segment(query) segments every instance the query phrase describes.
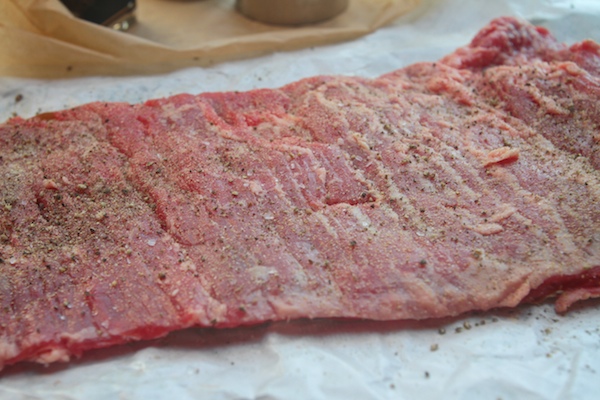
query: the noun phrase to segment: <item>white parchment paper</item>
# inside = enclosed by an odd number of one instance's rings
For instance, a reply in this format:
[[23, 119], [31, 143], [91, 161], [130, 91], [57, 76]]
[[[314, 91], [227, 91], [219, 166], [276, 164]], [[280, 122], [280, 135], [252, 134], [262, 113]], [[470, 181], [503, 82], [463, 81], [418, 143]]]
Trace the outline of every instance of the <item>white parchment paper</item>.
[[[600, 301], [590, 301], [565, 316], [556, 316], [550, 303], [476, 314], [454, 319], [421, 322], [319, 321], [296, 321], [229, 330], [190, 329], [172, 334], [163, 339], [90, 352], [78, 361], [48, 367], [26, 364], [8, 368], [0, 374], [0, 399], [355, 399], [600, 399]], [[26, 80], [0, 77], [0, 121], [16, 113], [24, 117], [97, 100], [137, 102], [183, 92], [194, 93], [276, 87], [304, 77], [320, 74], [375, 76], [418, 61], [433, 61], [465, 43], [492, 18], [503, 15], [516, 15], [550, 28], [560, 40], [571, 43], [588, 37], [600, 42], [600, 1], [533, 0], [529, 1], [426, 0], [416, 12], [373, 34], [348, 43], [268, 56], [204, 69], [189, 69], [159, 76], [109, 78], [101, 77], [53, 81]]]

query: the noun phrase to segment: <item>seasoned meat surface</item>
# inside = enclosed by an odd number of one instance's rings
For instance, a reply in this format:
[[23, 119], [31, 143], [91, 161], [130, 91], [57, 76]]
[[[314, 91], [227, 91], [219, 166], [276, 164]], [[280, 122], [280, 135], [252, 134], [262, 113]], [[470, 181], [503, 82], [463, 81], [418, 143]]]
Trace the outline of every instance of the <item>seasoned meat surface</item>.
[[436, 318], [521, 303], [558, 294], [557, 309], [561, 313], [578, 300], [600, 296], [600, 46], [588, 40], [568, 47], [555, 41], [546, 30], [512, 18], [492, 20], [469, 45], [435, 63], [418, 63], [375, 79], [323, 76], [306, 79], [274, 90], [175, 96], [139, 104], [96, 103], [27, 119], [14, 118], [0, 127], [0, 365], [30, 360], [46, 363], [67, 359], [86, 350], [130, 341], [160, 337], [171, 331], [192, 326], [229, 327], [296, 318], [336, 317], [387, 320]]

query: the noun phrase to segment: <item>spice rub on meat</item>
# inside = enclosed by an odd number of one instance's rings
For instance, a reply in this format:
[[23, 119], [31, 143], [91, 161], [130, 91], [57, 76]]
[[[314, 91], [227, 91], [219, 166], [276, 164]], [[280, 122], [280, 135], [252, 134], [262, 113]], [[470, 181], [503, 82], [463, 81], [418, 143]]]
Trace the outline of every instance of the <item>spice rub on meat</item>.
[[415, 64], [375, 79], [348, 77], [313, 77], [273, 90], [176, 96], [139, 104], [95, 103], [26, 120], [15, 118], [0, 127], [0, 366], [28, 359], [44, 363], [67, 359], [88, 349], [165, 335], [170, 331], [196, 325], [228, 327], [301, 317], [342, 317], [386, 320], [434, 318], [515, 305], [559, 293], [557, 311], [565, 311], [573, 302], [600, 294], [600, 47], [589, 40], [568, 47], [555, 41], [546, 30], [516, 19], [500, 18], [483, 29], [469, 45], [435, 63]]

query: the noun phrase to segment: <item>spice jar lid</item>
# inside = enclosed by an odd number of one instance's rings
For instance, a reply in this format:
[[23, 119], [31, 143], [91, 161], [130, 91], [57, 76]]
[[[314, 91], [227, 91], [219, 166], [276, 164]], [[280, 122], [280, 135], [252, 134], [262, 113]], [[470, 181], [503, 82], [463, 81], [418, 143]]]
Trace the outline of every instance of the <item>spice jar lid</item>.
[[237, 0], [236, 5], [238, 11], [247, 17], [263, 23], [279, 25], [300, 25], [320, 22], [334, 17], [345, 11], [348, 6], [349, 0]]

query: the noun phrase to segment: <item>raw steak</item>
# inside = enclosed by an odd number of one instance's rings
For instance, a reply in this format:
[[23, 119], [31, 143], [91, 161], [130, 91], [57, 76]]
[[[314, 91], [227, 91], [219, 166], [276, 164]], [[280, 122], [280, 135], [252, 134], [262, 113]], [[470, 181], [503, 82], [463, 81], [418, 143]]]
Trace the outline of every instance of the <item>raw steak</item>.
[[468, 45], [436, 63], [419, 63], [372, 80], [353, 77], [314, 77], [274, 90], [177, 96], [139, 104], [97, 103], [27, 119], [13, 118], [0, 128], [0, 365], [26, 360], [47, 363], [65, 359], [89, 349], [164, 335], [170, 331], [196, 325], [228, 327], [294, 318], [341, 317], [387, 320], [437, 318], [471, 311], [512, 306], [558, 294], [557, 311], [563, 312], [575, 301], [600, 295], [600, 46], [588, 40], [570, 47], [557, 43], [546, 30], [509, 17], [493, 21]]

